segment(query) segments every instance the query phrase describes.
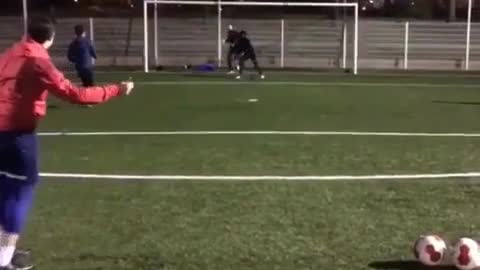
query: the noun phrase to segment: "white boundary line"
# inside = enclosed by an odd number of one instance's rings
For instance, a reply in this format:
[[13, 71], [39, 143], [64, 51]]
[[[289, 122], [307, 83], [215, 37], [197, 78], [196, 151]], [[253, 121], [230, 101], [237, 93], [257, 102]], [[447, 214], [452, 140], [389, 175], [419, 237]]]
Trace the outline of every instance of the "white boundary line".
[[106, 179], [129, 180], [202, 180], [206, 181], [210, 180], [225, 181], [229, 180], [238, 181], [264, 181], [268, 180], [273, 181], [318, 181], [363, 180], [391, 180], [438, 179], [463, 178], [480, 177], [480, 172], [456, 173], [434, 174], [404, 174], [382, 175], [341, 175], [321, 176], [317, 175], [305, 176], [274, 176], [270, 175], [254, 176], [237, 176], [215, 175], [128, 175], [106, 174], [89, 174], [67, 173], [50, 173], [41, 173], [40, 176], [50, 178], [60, 178], [69, 179], [73, 178], [80, 179]]
[[[364, 78], [369, 77], [389, 77], [422, 78], [444, 78], [448, 76], [450, 78], [478, 78], [480, 75], [473, 73], [454, 73], [443, 72], [437, 73], [433, 72], [427, 73], [421, 71], [419, 72], [411, 71], [407, 72], [403, 71], [399, 72], [380, 71], [367, 71], [362, 72], [358, 77]], [[310, 75], [326, 77], [343, 77], [348, 78], [350, 75], [340, 72], [329, 72], [306, 70], [268, 70], [268, 74], [287, 76], [292, 75]], [[94, 73], [103, 74], [142, 74], [142, 76], [157, 76], [176, 75], [181, 76], [196, 75], [199, 74], [195, 72], [175, 71], [166, 71], [156, 72], [152, 71], [149, 75], [145, 75], [144, 70], [99, 70]], [[220, 71], [210, 73], [200, 73], [207, 77], [211, 74], [214, 75], [225, 75], [225, 73]], [[77, 74], [74, 70], [70, 70], [65, 73], [68, 74]]]
[[37, 134], [40, 136], [161, 136], [184, 135], [293, 135], [316, 136], [383, 136], [406, 137], [480, 137], [480, 133], [427, 133], [405, 132], [367, 132], [345, 131], [114, 131], [110, 132], [41, 132]]
[[142, 81], [136, 82], [136, 84], [143, 85], [263, 85], [308, 86], [328, 86], [351, 87], [358, 87], [362, 86], [369, 87], [381, 87], [424, 88], [480, 88], [477, 84], [470, 83], [468, 84], [452, 84], [430, 83], [380, 83], [358, 82], [315, 82], [293, 81], [232, 81], [210, 80], [204, 80], [200, 81]]

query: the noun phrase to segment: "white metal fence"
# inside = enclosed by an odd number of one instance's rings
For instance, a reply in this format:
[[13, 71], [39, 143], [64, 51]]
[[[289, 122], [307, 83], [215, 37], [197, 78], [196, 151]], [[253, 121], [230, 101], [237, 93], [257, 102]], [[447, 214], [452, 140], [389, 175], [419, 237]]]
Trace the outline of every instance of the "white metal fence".
[[[409, 69], [480, 70], [480, 24], [472, 23], [469, 36], [467, 23], [426, 22], [422, 21], [398, 22], [371, 20], [361, 20], [360, 24], [359, 37], [359, 68], [378, 69]], [[223, 18], [222, 29], [227, 29], [229, 23], [251, 29], [252, 39], [258, 50], [262, 65], [269, 67], [282, 68], [296, 67], [307, 68], [345, 68], [352, 63], [352, 25], [337, 21], [321, 21], [307, 18], [297, 19], [288, 18], [271, 20], [251, 19], [235, 19]], [[141, 18], [130, 19], [108, 18], [72, 18], [58, 20], [56, 42], [51, 54], [61, 62], [66, 60], [66, 49], [73, 36], [73, 26], [78, 23], [88, 26], [90, 38], [95, 42], [100, 58], [97, 65], [143, 65], [143, 22]], [[157, 47], [151, 46], [155, 43], [151, 39], [149, 57], [152, 63], [163, 65], [182, 65], [189, 61], [194, 64], [209, 60], [216, 60], [218, 56], [216, 19], [173, 19], [159, 18], [157, 31], [154, 31], [154, 21], [149, 19], [151, 36], [157, 36]], [[20, 38], [23, 26], [22, 18], [2, 17], [0, 23], [9, 27], [0, 28], [0, 51]], [[188, 36], [180, 34], [188, 31]], [[192, 48], [192, 43], [200, 45]], [[191, 31], [193, 25], [197, 30]], [[221, 50], [223, 55], [226, 47]], [[221, 33], [222, 40], [225, 33]]]

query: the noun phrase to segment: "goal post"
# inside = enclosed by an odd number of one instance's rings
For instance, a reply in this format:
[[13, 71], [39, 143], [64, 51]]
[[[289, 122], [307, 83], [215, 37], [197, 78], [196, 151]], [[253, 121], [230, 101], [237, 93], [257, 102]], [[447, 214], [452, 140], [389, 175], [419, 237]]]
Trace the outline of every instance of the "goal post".
[[[144, 71], [148, 73], [149, 71], [149, 24], [148, 13], [149, 5], [155, 5], [155, 11], [154, 16], [157, 16], [156, 7], [162, 5], [186, 5], [209, 6], [216, 6], [218, 14], [217, 19], [217, 61], [219, 65], [222, 61], [222, 7], [233, 6], [244, 6], [283, 7], [332, 7], [349, 8], [353, 9], [354, 18], [353, 27], [353, 74], [358, 74], [358, 28], [359, 12], [358, 3], [354, 3], [310, 2], [266, 2], [244, 1], [240, 2], [228, 1], [223, 1], [219, 0], [215, 1], [193, 1], [171, 0], [144, 0], [143, 12], [144, 20]], [[157, 33], [155, 33], [154, 48], [158, 51], [158, 42]], [[343, 62], [342, 67], [345, 68], [345, 59], [346, 51], [344, 51], [343, 54]], [[157, 32], [157, 19], [156, 17], [154, 20], [154, 28]], [[282, 18], [282, 40], [284, 39], [283, 34], [284, 22]], [[282, 68], [283, 66], [283, 43], [282, 45]], [[342, 36], [346, 38], [346, 29]], [[346, 44], [345, 42], [343, 45], [344, 50], [346, 50]], [[159, 53], [155, 50], [155, 56]], [[156, 63], [159, 59], [155, 59]]]

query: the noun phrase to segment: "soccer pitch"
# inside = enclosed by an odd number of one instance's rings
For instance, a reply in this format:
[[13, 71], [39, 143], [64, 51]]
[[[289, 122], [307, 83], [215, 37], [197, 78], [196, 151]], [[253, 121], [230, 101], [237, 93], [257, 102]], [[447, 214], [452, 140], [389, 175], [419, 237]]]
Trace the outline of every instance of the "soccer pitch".
[[[263, 269], [417, 269], [411, 262], [413, 241], [421, 234], [436, 233], [453, 240], [460, 236], [477, 236], [480, 219], [478, 212], [480, 185], [477, 177], [456, 177], [449, 174], [480, 172], [480, 91], [480, 76], [455, 74], [421, 75], [370, 75], [270, 73], [265, 81], [251, 80], [248, 76], [240, 82], [224, 75], [152, 74], [133, 73], [137, 88], [132, 96], [89, 109], [52, 100], [48, 118], [41, 125], [41, 171], [50, 173], [91, 174], [100, 177], [115, 175], [122, 179], [55, 178], [44, 177], [27, 231], [21, 245], [32, 249], [41, 269]], [[129, 78], [129, 73], [103, 73], [98, 75], [98, 81], [115, 81]], [[376, 176], [429, 175], [429, 179], [368, 179]], [[305, 176], [316, 176], [315, 180], [293, 181], [276, 181], [273, 176], [282, 176], [289, 180]], [[160, 180], [134, 180], [129, 176], [162, 176]], [[336, 176], [353, 176], [350, 180], [335, 179]], [[206, 176], [217, 176], [213, 181], [201, 179]], [[241, 181], [258, 180], [269, 175], [268, 181]], [[174, 180], [180, 176], [187, 176], [188, 180]]]

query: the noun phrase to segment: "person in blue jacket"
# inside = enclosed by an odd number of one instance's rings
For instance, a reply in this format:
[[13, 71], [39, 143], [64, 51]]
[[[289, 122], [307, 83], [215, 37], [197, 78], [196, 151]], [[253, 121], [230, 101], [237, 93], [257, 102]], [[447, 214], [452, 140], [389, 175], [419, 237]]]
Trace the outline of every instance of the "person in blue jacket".
[[75, 64], [75, 67], [84, 87], [89, 87], [94, 85], [93, 60], [97, 58], [95, 50], [91, 43], [91, 41], [86, 37], [86, 33], [82, 25], [76, 25], [74, 29], [76, 37], [71, 43], [68, 50], [68, 57], [69, 61]]

